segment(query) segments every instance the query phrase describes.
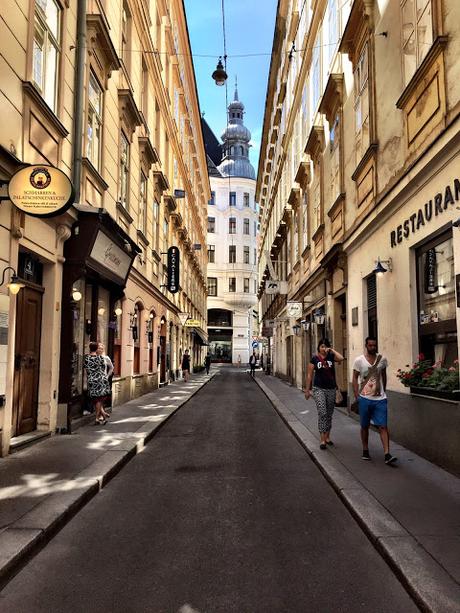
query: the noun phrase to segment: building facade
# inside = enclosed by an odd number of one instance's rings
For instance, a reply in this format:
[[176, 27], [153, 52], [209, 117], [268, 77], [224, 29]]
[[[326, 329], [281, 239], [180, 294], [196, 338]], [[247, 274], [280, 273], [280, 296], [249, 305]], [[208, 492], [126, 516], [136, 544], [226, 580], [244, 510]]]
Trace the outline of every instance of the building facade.
[[207, 248], [208, 252], [207, 282], [208, 286], [208, 328], [209, 350], [213, 361], [247, 364], [257, 333], [257, 258], [258, 210], [255, 198], [255, 172], [249, 160], [250, 132], [244, 124], [244, 105], [238, 98], [238, 93], [235, 88], [234, 100], [228, 105], [228, 124], [223, 133], [221, 146], [206, 124], [204, 128], [211, 188], [211, 198], [208, 204]]
[[[338, 373], [339, 388], [350, 397], [353, 359], [361, 353], [367, 335], [377, 336], [381, 350], [389, 358], [388, 391], [390, 402], [390, 427], [396, 439], [429, 458], [458, 471], [460, 457], [455, 441], [460, 432], [459, 406], [452, 389], [441, 405], [450, 425], [446, 428], [439, 420], [439, 389], [418, 391], [402, 385], [397, 373], [423, 354], [434, 363], [455, 369], [459, 351], [459, 230], [453, 223], [459, 218], [460, 188], [458, 170], [460, 93], [457, 56], [460, 44], [460, 5], [452, 0], [425, 0], [417, 3], [370, 0], [301, 2], [288, 0], [279, 2], [256, 194], [261, 209], [260, 308], [270, 345], [275, 373], [303, 388], [308, 362], [319, 338], [326, 335], [346, 358]], [[287, 286], [287, 294], [267, 295], [265, 282], [272, 277], [267, 256]], [[301, 303], [301, 318], [288, 317], [290, 301]]]
[[[0, 348], [0, 426], [2, 430], [2, 454], [8, 453], [11, 441], [32, 432], [53, 432], [81, 414], [87, 404], [82, 364], [90, 339], [104, 342], [114, 362], [113, 403], [118, 404], [167, 382], [179, 373], [181, 354], [189, 347], [195, 364], [201, 364], [206, 336], [206, 205], [210, 194], [197, 93], [183, 2], [120, 0], [115, 2], [40, 0], [0, 8], [6, 29], [0, 45], [3, 67], [0, 88], [5, 125], [0, 138], [0, 172], [4, 185], [19, 167], [34, 163], [57, 166], [73, 180], [76, 200], [66, 213], [46, 220], [23, 214], [6, 199], [0, 207], [1, 263], [12, 267], [25, 287], [14, 297], [1, 285], [2, 341]], [[166, 252], [171, 245], [179, 248], [181, 276], [177, 292], [166, 289]], [[178, 313], [186, 313], [201, 324], [195, 328], [183, 327]]]

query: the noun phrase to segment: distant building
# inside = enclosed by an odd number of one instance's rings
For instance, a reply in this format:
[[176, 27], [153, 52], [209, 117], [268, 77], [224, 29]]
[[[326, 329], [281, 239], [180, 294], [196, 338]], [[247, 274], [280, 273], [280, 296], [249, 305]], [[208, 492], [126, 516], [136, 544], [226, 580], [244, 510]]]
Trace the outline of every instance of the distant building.
[[257, 335], [257, 263], [258, 207], [255, 201], [255, 171], [249, 160], [250, 132], [243, 124], [244, 104], [238, 100], [238, 93], [236, 88], [234, 98], [228, 107], [228, 124], [222, 135], [223, 145], [220, 144], [203, 118], [203, 129], [211, 188], [211, 198], [208, 204], [208, 338], [212, 360], [246, 364], [252, 347], [253, 335]]

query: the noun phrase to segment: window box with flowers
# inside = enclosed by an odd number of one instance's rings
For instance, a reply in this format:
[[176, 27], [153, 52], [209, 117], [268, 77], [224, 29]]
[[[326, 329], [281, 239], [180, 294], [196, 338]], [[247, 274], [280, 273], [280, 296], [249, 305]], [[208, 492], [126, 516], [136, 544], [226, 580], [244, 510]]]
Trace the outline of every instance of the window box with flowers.
[[444, 366], [440, 360], [433, 364], [432, 360], [426, 359], [424, 355], [420, 354], [410, 369], [410, 365], [406, 365], [407, 370], [398, 369], [396, 375], [403, 385], [410, 388], [411, 393], [424, 395], [442, 399], [453, 400], [460, 400], [459, 363], [458, 359], [454, 360], [453, 364]]

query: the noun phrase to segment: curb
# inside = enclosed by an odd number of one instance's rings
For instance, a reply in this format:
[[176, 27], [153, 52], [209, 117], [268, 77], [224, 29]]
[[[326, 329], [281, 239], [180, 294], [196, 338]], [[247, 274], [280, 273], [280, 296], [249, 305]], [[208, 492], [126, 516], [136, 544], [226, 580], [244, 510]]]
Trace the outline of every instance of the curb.
[[255, 377], [256, 381], [281, 418], [296, 437], [323, 474], [376, 549], [382, 555], [421, 610], [428, 613], [460, 613], [460, 586], [451, 576], [353, 475], [338, 459], [330, 455], [320, 455], [317, 438], [262, 381]]
[[132, 437], [120, 441], [118, 445], [107, 451], [67, 482], [64, 490], [50, 495], [21, 517], [0, 532], [0, 590], [23, 568], [25, 564], [38, 554], [55, 535], [95, 496], [101, 491], [118, 472], [146, 446], [156, 433], [176, 412], [213, 379], [219, 371], [216, 371], [175, 408], [169, 410], [162, 420], [154, 424], [146, 422], [135, 431]]

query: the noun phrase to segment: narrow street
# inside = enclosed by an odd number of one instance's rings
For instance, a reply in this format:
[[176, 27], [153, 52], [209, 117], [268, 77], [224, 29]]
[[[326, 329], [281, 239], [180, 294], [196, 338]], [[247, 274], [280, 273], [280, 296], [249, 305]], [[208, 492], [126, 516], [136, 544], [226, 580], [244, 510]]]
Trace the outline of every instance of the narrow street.
[[375, 550], [307, 454], [287, 428], [259, 388], [242, 369], [225, 368], [172, 417], [146, 447], [4, 588], [0, 598], [1, 613], [83, 611], [173, 613], [193, 610], [202, 613], [392, 612], [408, 612], [418, 610], [386, 563]]

